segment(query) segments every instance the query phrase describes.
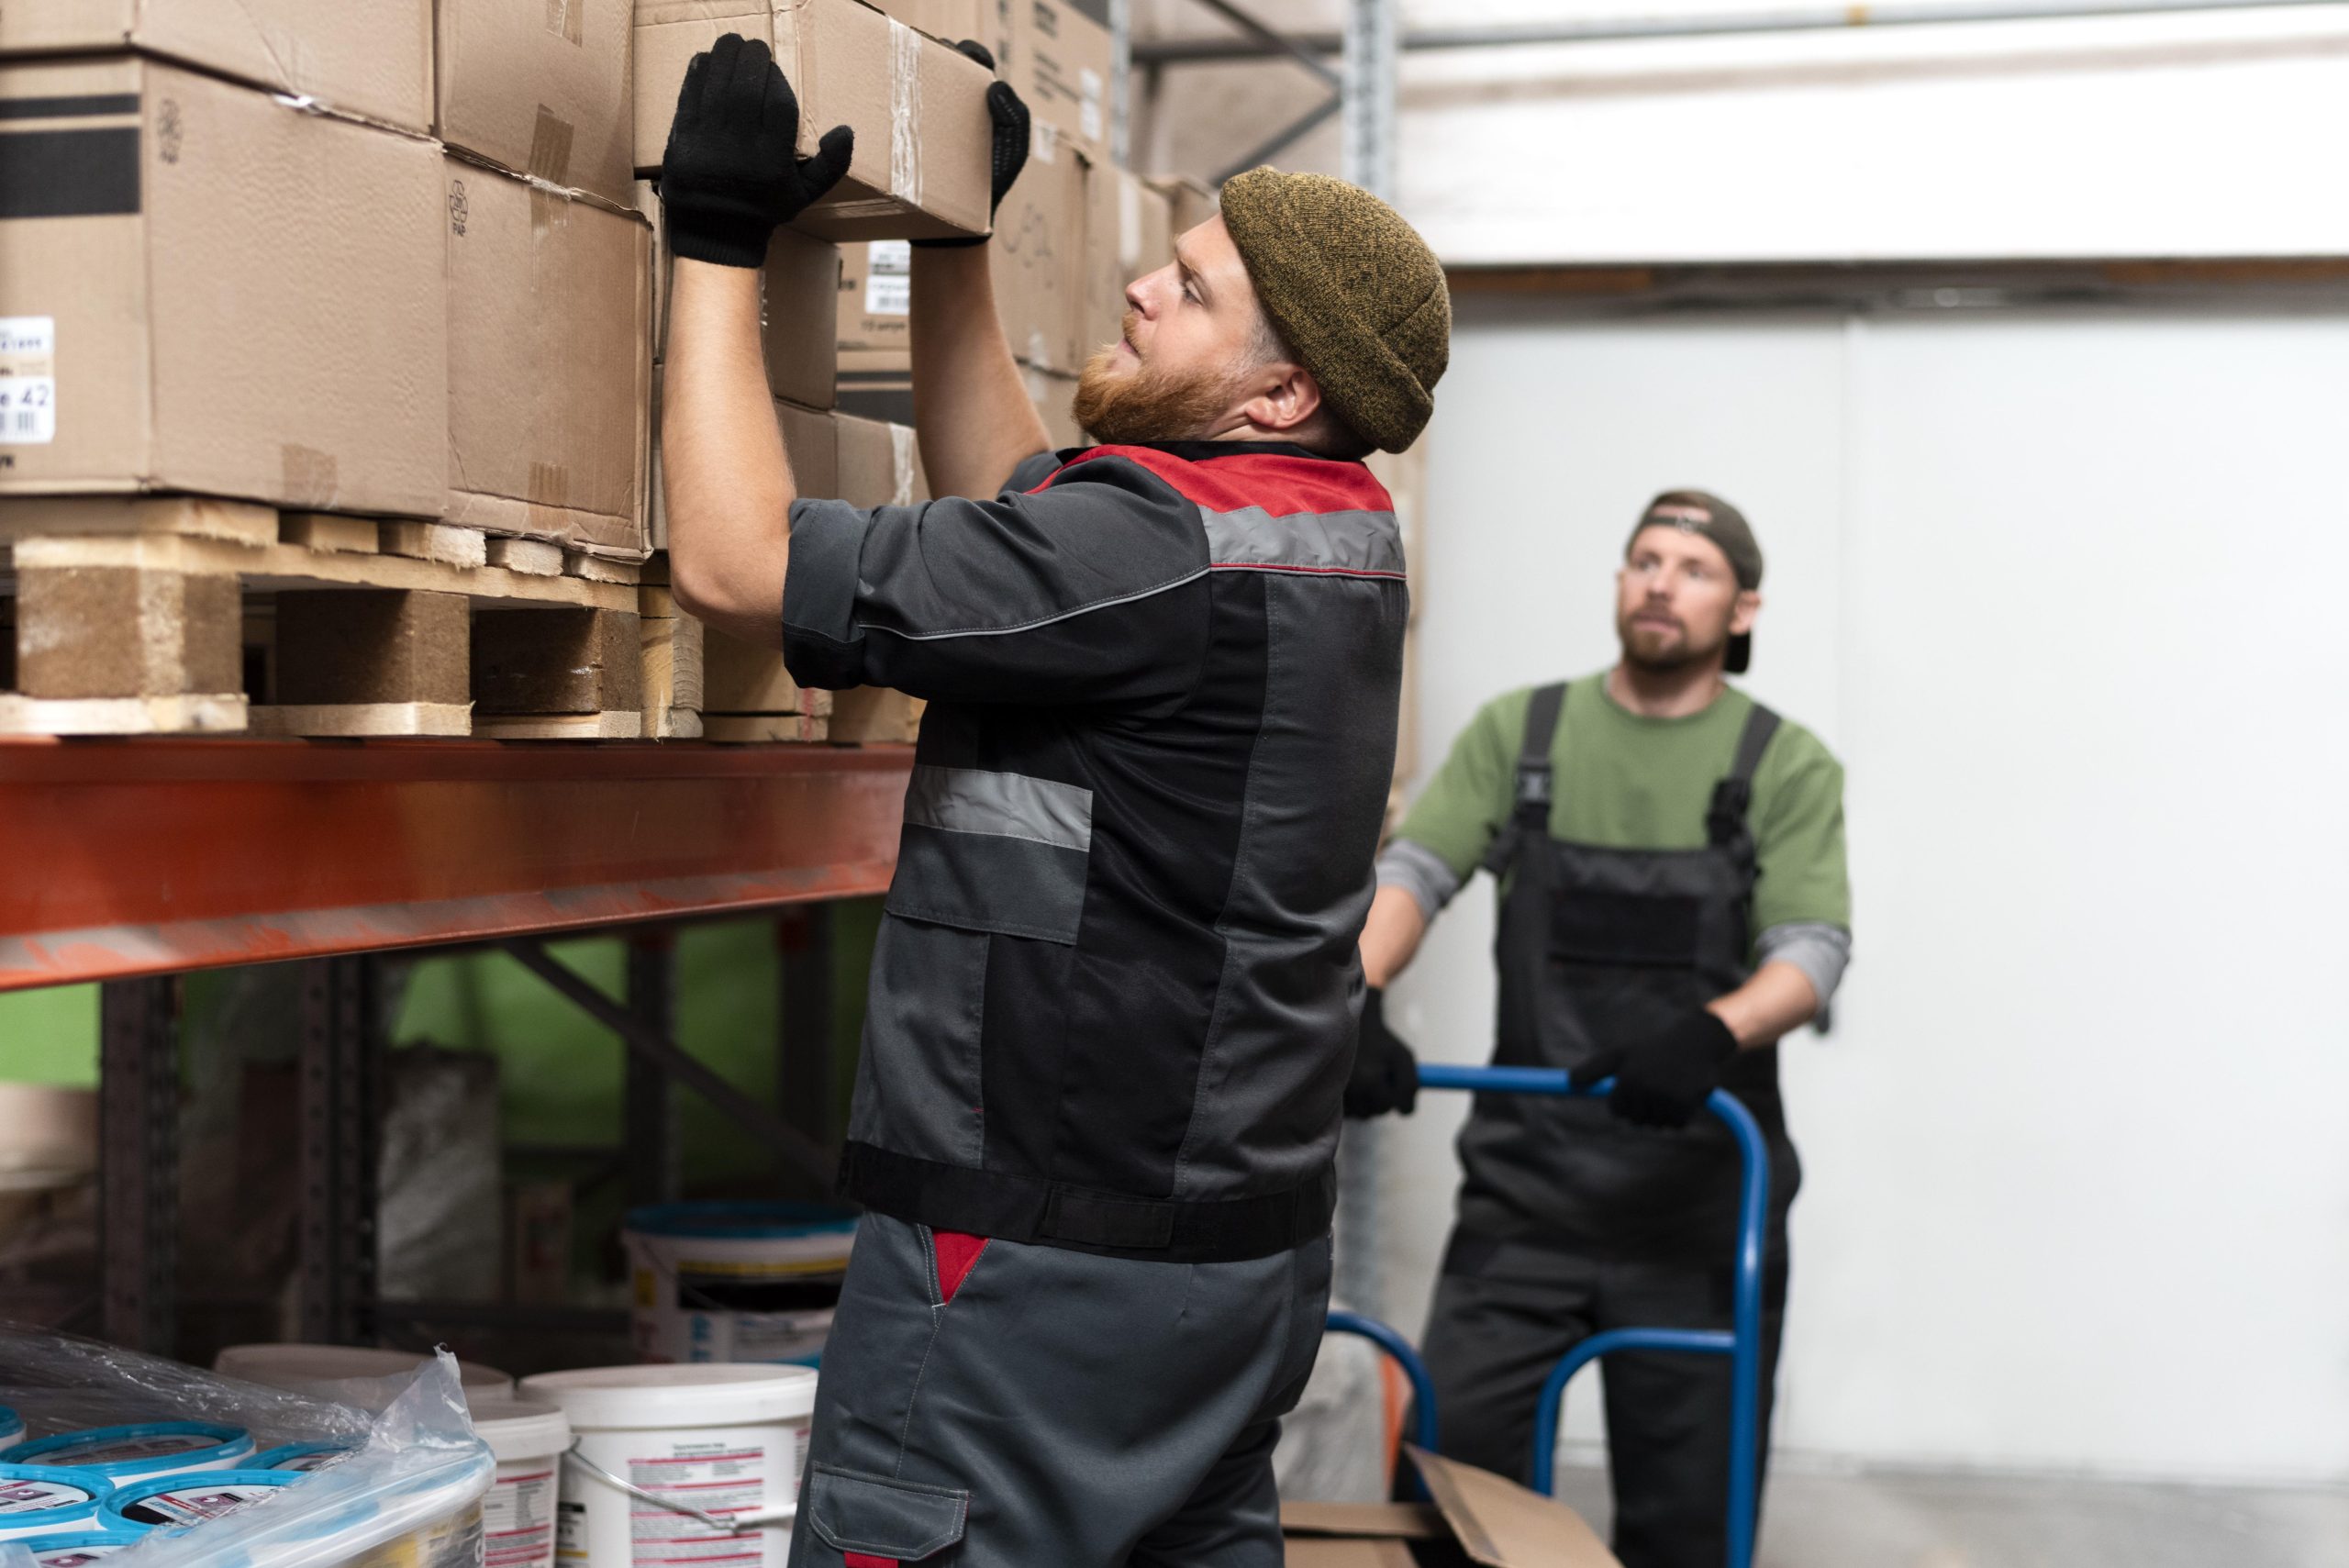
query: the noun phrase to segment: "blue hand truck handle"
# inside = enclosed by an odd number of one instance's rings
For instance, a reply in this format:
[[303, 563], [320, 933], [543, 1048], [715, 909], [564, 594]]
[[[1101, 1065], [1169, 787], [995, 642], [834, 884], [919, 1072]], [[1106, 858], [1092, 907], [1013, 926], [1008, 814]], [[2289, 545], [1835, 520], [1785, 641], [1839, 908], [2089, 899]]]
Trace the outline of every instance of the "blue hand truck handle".
[[[1758, 1480], [1762, 1274], [1770, 1170], [1768, 1148], [1752, 1114], [1731, 1094], [1716, 1088], [1706, 1099], [1707, 1108], [1728, 1127], [1740, 1150], [1742, 1173], [1731, 1329], [1725, 1331], [1631, 1327], [1599, 1333], [1578, 1343], [1555, 1367], [1545, 1384], [1537, 1410], [1533, 1462], [1535, 1490], [1545, 1496], [1553, 1494], [1559, 1407], [1571, 1376], [1590, 1362], [1619, 1351], [1658, 1351], [1729, 1355], [1732, 1383], [1726, 1568], [1750, 1568], [1754, 1540]], [[1425, 1063], [1419, 1070], [1422, 1088], [1566, 1096], [1601, 1096], [1612, 1092], [1613, 1079], [1577, 1088], [1562, 1069]], [[1437, 1424], [1431, 1380], [1422, 1361], [1395, 1329], [1353, 1312], [1331, 1312], [1329, 1329], [1369, 1337], [1401, 1364], [1413, 1386], [1417, 1406], [1415, 1435], [1419, 1447], [1434, 1452]]]

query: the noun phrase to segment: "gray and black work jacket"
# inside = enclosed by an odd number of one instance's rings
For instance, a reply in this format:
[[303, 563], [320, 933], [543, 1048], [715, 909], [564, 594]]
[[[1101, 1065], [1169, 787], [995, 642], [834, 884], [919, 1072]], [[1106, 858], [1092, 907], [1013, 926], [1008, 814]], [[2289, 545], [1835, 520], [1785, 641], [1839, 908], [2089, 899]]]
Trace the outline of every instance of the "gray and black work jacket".
[[870, 1208], [940, 1229], [1134, 1257], [1197, 1262], [1269, 1255], [1324, 1235], [1331, 1217], [1333, 1158], [1360, 985], [1356, 941], [1373, 892], [1372, 863], [1392, 773], [1407, 597], [1398, 529], [1386, 492], [1365, 468], [1275, 442], [1097, 447], [1029, 460], [1000, 497], [865, 509], [821, 499], [795, 504], [784, 616], [785, 662], [803, 685], [886, 685], [929, 700], [876, 953], [841, 1189]]

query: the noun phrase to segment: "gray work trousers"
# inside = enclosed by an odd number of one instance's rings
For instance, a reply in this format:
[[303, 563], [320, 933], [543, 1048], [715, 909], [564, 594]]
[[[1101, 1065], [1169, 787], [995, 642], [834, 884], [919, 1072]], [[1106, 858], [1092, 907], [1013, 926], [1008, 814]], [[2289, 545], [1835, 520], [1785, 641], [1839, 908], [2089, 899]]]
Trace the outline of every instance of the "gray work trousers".
[[[1534, 1464], [1531, 1445], [1538, 1396], [1552, 1370], [1575, 1344], [1598, 1331], [1627, 1327], [1720, 1329], [1731, 1322], [1731, 1273], [1723, 1264], [1601, 1260], [1561, 1247], [1491, 1242], [1455, 1231], [1431, 1307], [1423, 1351], [1436, 1392], [1441, 1452], [1531, 1485]], [[1604, 1401], [1615, 1517], [1613, 1550], [1626, 1568], [1716, 1568], [1725, 1560], [1731, 1364], [1725, 1355], [1627, 1351], [1604, 1362]], [[1785, 1248], [1776, 1242], [1765, 1270], [1759, 1466], [1766, 1466], [1768, 1429], [1786, 1291]]]
[[996, 1568], [1278, 1568], [1284, 1559], [1271, 1455], [1281, 1416], [1295, 1407], [1319, 1351], [1331, 1269], [1329, 1239], [1258, 1261], [1187, 1264], [1098, 1256], [1059, 1248], [989, 1240], [963, 1273], [969, 1246], [941, 1250], [930, 1228], [870, 1214], [862, 1222], [821, 1369], [811, 1447], [789, 1559], [791, 1568], [866, 1568], [894, 1562]]

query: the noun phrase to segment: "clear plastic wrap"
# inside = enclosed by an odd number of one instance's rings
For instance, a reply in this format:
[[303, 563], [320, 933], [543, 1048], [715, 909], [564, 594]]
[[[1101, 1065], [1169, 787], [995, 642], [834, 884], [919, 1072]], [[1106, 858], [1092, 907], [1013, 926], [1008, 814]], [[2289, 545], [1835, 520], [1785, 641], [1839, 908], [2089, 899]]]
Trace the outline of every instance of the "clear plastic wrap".
[[[0, 1324], [0, 1403], [18, 1410], [30, 1440], [71, 1430], [153, 1422], [202, 1421], [242, 1427], [260, 1451], [291, 1444], [354, 1444], [351, 1456], [223, 1517], [178, 1532], [158, 1529], [103, 1560], [106, 1568], [474, 1568], [482, 1563], [481, 1500], [495, 1479], [495, 1460], [472, 1428], [452, 1355], [421, 1358], [415, 1374], [351, 1385], [352, 1405], [324, 1403], [96, 1342]], [[33, 1555], [18, 1542], [0, 1542], [0, 1568], [33, 1568]]]

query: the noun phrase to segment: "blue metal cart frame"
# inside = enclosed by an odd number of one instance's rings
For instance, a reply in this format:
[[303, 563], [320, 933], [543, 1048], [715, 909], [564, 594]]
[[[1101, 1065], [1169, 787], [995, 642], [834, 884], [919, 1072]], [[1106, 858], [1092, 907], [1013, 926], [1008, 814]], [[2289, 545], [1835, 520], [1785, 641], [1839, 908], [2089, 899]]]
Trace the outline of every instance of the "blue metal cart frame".
[[[1620, 1351], [1666, 1351], [1730, 1356], [1732, 1384], [1726, 1568], [1751, 1568], [1757, 1517], [1762, 1284], [1769, 1181], [1769, 1152], [1753, 1115], [1727, 1091], [1714, 1090], [1706, 1107], [1728, 1127], [1739, 1147], [1742, 1168], [1734, 1268], [1731, 1327], [1726, 1329], [1631, 1328], [1606, 1330], [1580, 1341], [1558, 1362], [1544, 1385], [1536, 1416], [1532, 1466], [1536, 1491], [1547, 1496], [1554, 1487], [1554, 1454], [1563, 1392], [1575, 1373], [1595, 1359]], [[1421, 1087], [1475, 1092], [1597, 1096], [1612, 1092], [1612, 1079], [1582, 1089], [1571, 1085], [1565, 1070], [1425, 1064], [1419, 1070]], [[1416, 1407], [1414, 1438], [1419, 1447], [1433, 1452], [1438, 1425], [1431, 1381], [1417, 1351], [1391, 1326], [1341, 1309], [1329, 1314], [1328, 1329], [1369, 1338], [1402, 1366], [1413, 1388]]]

